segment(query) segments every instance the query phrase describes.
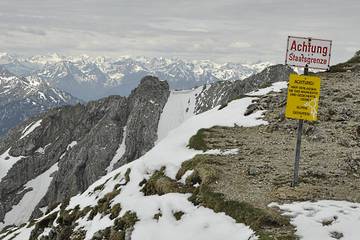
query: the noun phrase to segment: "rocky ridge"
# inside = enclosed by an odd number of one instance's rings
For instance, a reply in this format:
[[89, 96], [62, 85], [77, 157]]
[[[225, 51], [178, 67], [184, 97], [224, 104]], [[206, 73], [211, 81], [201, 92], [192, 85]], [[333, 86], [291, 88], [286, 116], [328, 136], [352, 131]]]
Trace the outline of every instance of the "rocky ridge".
[[[0, 144], [1, 152], [5, 152], [9, 149], [7, 158], [21, 157], [2, 178], [0, 184], [0, 219], [3, 220], [7, 212], [11, 210], [12, 206], [17, 204], [29, 189], [24, 189], [24, 184], [40, 175], [57, 163], [58, 171], [54, 175], [46, 195], [41, 200], [33, 216], [39, 214], [39, 208], [54, 204], [85, 190], [88, 186], [100, 177], [105, 174], [122, 140], [126, 139], [126, 151], [119, 162], [126, 163], [142, 155], [152, 147], [156, 138], [156, 127], [160, 114], [169, 94], [168, 84], [152, 77], [145, 77], [128, 98], [116, 96], [112, 96], [95, 102], [91, 102], [86, 105], [69, 106], [52, 110], [36, 118], [31, 119], [11, 130], [7, 136]], [[41, 120], [41, 124], [25, 137], [26, 128]]]
[[275, 82], [283, 81], [287, 81], [290, 73], [293, 73], [293, 70], [289, 67], [280, 64], [272, 66], [266, 68], [257, 74], [251, 76], [241, 81], [223, 81], [217, 82], [206, 87], [204, 86], [203, 90], [196, 98], [196, 104], [195, 113], [197, 114], [208, 110], [213, 108], [218, 105], [225, 106], [229, 102], [235, 99], [243, 97], [246, 93], [262, 88], [269, 86]]

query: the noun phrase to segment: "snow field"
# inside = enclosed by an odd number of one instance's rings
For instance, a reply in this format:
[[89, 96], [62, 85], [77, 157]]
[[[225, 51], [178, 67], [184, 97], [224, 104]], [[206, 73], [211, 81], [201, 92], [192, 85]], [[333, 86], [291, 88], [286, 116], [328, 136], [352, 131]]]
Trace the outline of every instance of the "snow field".
[[30, 217], [33, 211], [36, 206], [45, 195], [51, 182], [52, 178], [51, 174], [58, 170], [58, 164], [56, 163], [50, 168], [46, 171], [34, 179], [27, 182], [24, 186], [24, 190], [28, 190], [17, 205], [13, 206], [11, 211], [7, 212], [4, 219], [4, 223], [0, 223], [0, 227], [8, 225], [19, 225], [29, 220]]
[[1, 155], [0, 156], [0, 182], [7, 174], [7, 173], [16, 162], [23, 158], [23, 156], [14, 157], [9, 154], [10, 148]]
[[332, 240], [336, 239], [347, 240], [360, 240], [360, 203], [354, 203], [343, 201], [321, 200], [323, 201], [311, 202], [298, 202], [287, 204], [282, 204], [273, 203], [268, 206], [272, 207], [276, 207], [283, 211], [283, 215], [291, 217], [291, 222], [296, 228], [296, 234], [301, 237], [302, 240]]

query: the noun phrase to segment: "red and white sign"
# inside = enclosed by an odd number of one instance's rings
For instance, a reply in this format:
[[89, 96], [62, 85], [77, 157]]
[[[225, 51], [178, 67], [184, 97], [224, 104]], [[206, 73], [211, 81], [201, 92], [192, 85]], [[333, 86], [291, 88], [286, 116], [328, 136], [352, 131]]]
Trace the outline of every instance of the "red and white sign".
[[307, 64], [309, 68], [320, 69], [329, 69], [330, 65], [331, 50], [332, 42], [331, 40], [326, 40], [311, 38], [297, 37], [289, 36], [288, 38], [286, 56], [285, 64], [292, 66], [299, 67], [305, 67]]

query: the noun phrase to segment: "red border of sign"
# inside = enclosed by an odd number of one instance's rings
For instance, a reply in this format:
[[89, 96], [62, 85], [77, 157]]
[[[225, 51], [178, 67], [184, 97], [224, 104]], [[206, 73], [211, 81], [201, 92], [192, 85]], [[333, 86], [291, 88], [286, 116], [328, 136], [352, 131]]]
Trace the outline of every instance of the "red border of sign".
[[321, 39], [309, 37], [302, 37], [292, 36], [288, 36], [287, 41], [286, 54], [285, 61], [285, 65], [291, 66], [294, 67], [303, 67], [305, 66], [295, 65], [291, 65], [287, 63], [288, 50], [289, 46], [289, 40], [290, 38], [305, 39], [310, 39], [314, 40], [325, 41], [330, 42], [330, 49], [329, 55], [328, 68], [324, 68], [310, 67], [308, 68], [314, 69], [329, 70], [330, 68], [331, 55], [332, 45], [332, 40]]

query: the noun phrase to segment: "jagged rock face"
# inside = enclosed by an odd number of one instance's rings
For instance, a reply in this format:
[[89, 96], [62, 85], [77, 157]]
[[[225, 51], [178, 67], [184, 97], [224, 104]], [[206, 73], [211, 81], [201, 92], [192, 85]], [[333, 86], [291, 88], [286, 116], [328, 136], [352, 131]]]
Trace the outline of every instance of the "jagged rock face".
[[[131, 110], [127, 123], [126, 140], [125, 142], [126, 146], [126, 151], [116, 166], [122, 165], [140, 157], [153, 147], [154, 143], [157, 139], [158, 120], [160, 119], [160, 115], [169, 95], [167, 82], [154, 81], [154, 78], [146, 78], [142, 79], [139, 87], [132, 91], [129, 97], [129, 107]], [[160, 92], [165, 92], [168, 94], [157, 94]], [[156, 121], [152, 120], [156, 119]]]
[[228, 81], [218, 82], [213, 84], [208, 87], [204, 86], [203, 90], [196, 98], [196, 104], [195, 113], [200, 113], [206, 111], [215, 107], [215, 106], [228, 104], [227, 103], [232, 100], [240, 97], [247, 93], [263, 87], [270, 86], [272, 83], [280, 81], [288, 81], [289, 74], [294, 71], [289, 67], [284, 65], [275, 65], [269, 67], [265, 69], [261, 72], [257, 74], [251, 76], [241, 81], [233, 81], [235, 82]]
[[[25, 156], [16, 162], [1, 180], [0, 185], [0, 222], [4, 219], [6, 213], [11, 210], [12, 206], [18, 204], [26, 192], [30, 190], [23, 187], [28, 181], [37, 177], [58, 162], [58, 171], [54, 173], [52, 181], [45, 196], [40, 202], [33, 216], [39, 215], [39, 208], [63, 201], [65, 199], [85, 190], [90, 184], [106, 173], [106, 169], [109, 165], [123, 139], [125, 125], [126, 127], [126, 151], [118, 165], [131, 161], [147, 152], [153, 146], [156, 139], [157, 126], [160, 115], [169, 95], [169, 87], [167, 83], [160, 81], [154, 77], [145, 77], [128, 98], [117, 96], [113, 96], [97, 101], [91, 102], [85, 105], [68, 106], [53, 110], [35, 119], [32, 119], [10, 131], [8, 135], [0, 144], [1, 153], [10, 148], [9, 155], [13, 157], [20, 156]], [[41, 124], [25, 137], [23, 137], [29, 124], [39, 121], [41, 118]]]
[[5, 134], [9, 129], [14, 127], [21, 122], [31, 117], [55, 107], [66, 105], [73, 105], [80, 101], [69, 94], [58, 89], [51, 87], [46, 83], [35, 76], [30, 76], [26, 78], [16, 76], [0, 65], [0, 115], [1, 119], [0, 124], [0, 136]]

